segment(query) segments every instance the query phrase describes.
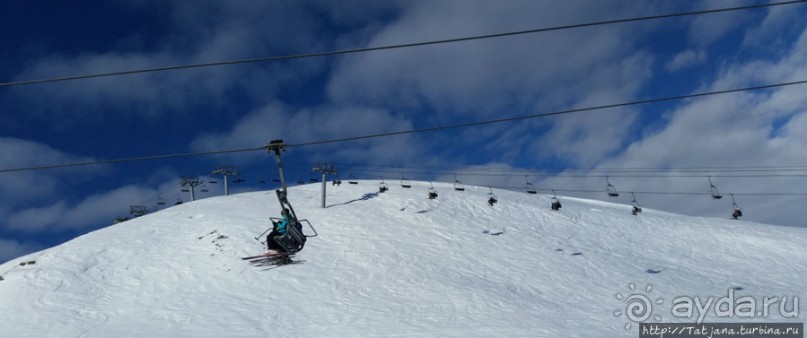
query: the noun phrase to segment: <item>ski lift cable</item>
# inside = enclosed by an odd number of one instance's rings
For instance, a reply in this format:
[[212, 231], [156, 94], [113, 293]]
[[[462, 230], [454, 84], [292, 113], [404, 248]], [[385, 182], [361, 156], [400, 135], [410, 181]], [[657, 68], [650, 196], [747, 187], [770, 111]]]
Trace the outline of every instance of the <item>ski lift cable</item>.
[[264, 57], [230, 60], [158, 67], [70, 76], [0, 83], [0, 87], [6, 87], [87, 79], [179, 70], [265, 62], [332, 56], [398, 49], [490, 39], [547, 32], [581, 28], [680, 17], [730, 12], [799, 4], [807, 1], [807, 0], [794, 0], [781, 2], [684, 12], [590, 22], [499, 33], [408, 43], [348, 49]]
[[682, 95], [671, 96], [640, 100], [621, 103], [601, 105], [543, 113], [472, 122], [450, 125], [391, 132], [326, 140], [309, 142], [294, 144], [289, 144], [288, 147], [301, 147], [359, 140], [375, 138], [444, 130], [507, 122], [537, 118], [542, 118], [561, 115], [614, 108], [670, 101], [675, 101], [690, 98], [703, 97], [724, 94], [741, 92], [782, 87], [792, 85], [807, 84], [807, 80], [789, 82], [723, 90], [704, 92]]
[[[805, 196], [807, 193], [792, 193], [770, 192], [761, 192], [757, 193], [753, 192], [737, 192], [736, 195], [759, 196]], [[636, 191], [633, 193], [644, 194], [669, 195], [711, 195], [711, 192], [675, 192], [653, 191]], [[535, 188], [536, 190], [547, 191], [552, 191], [586, 193], [601, 193], [602, 190], [570, 189], [548, 188]], [[497, 187], [497, 189], [508, 190], [523, 191], [524, 187], [501, 186], [491, 185]], [[425, 176], [444, 174], [446, 173], [433, 173], [419, 172]], [[529, 175], [524, 175], [526, 182], [530, 184], [528, 179]], [[704, 176], [695, 176], [699, 178]], [[442, 182], [447, 184], [450, 182]], [[515, 176], [513, 175], [505, 175], [508, 176]], [[377, 176], [382, 178], [384, 176]]]
[[[743, 174], [721, 175], [693, 175], [667, 174], [663, 175], [655, 174], [619, 174], [615, 175], [611, 174], [607, 175], [597, 174], [574, 174], [559, 173], [555, 174], [532, 174], [529, 176], [561, 178], [602, 178], [606, 177], [629, 178], [705, 178], [709, 177], [732, 178], [780, 178], [807, 177], [807, 173], [803, 174]], [[526, 176], [522, 174], [512, 173], [503, 173], [479, 171], [467, 171], [462, 174], [466, 176], [508, 177]], [[452, 175], [452, 172], [442, 171], [404, 171], [405, 174], [420, 175]], [[366, 170], [362, 171], [354, 171], [354, 172], [366, 174], [391, 173], [399, 173], [402, 171], [386, 170]]]
[[[533, 169], [521, 168], [466, 168], [454, 166], [418, 166], [406, 165], [405, 169], [414, 169], [445, 170], [449, 172], [463, 171], [478, 172], [521, 172], [513, 175], [524, 175], [524, 173], [550, 173], [581, 172], [599, 172], [610, 173], [614, 172], [618, 173], [623, 172], [681, 172], [685, 173], [692, 172], [728, 172], [759, 171], [763, 172], [790, 171], [807, 171], [807, 165], [791, 166], [724, 166], [680, 167], [670, 167], [666, 168], [658, 167], [614, 167], [585, 169], [567, 168], [537, 168]], [[405, 167], [402, 165], [385, 165], [375, 164], [343, 163], [334, 163], [341, 166], [360, 168], [370, 170], [367, 168], [392, 168], [394, 172], [398, 172]]]
[[[682, 95], [654, 98], [620, 103], [586, 107], [543, 113], [489, 120], [457, 124], [399, 131], [333, 139], [307, 142], [295, 144], [287, 144], [286, 148], [297, 147], [302, 147], [359, 140], [435, 131], [469, 127], [538, 118], [542, 118], [561, 115], [629, 106], [678, 100], [724, 94], [785, 87], [795, 85], [807, 84], [807, 80], [795, 81], [749, 87], [704, 92]], [[0, 169], [0, 173], [39, 170], [83, 166], [150, 160], [190, 157], [258, 151], [265, 151], [268, 146], [250, 148], [173, 154], [145, 156], [80, 162], [17, 168]]]

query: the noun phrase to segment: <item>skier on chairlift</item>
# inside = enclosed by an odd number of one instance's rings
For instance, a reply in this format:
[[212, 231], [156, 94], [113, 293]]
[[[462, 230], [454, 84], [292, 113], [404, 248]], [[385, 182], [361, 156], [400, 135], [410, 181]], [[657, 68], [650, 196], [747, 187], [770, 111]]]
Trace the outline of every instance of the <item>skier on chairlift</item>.
[[741, 217], [743, 216], [741, 211], [740, 208], [736, 207], [735, 208], [732, 214], [732, 219], [737, 220]]
[[287, 251], [281, 245], [274, 240], [275, 237], [283, 235], [287, 232], [287, 228], [289, 224], [289, 213], [288, 209], [284, 208], [281, 212], [282, 220], [279, 221], [273, 224], [273, 229], [267, 236], [267, 247], [269, 251], [273, 251], [278, 253]]

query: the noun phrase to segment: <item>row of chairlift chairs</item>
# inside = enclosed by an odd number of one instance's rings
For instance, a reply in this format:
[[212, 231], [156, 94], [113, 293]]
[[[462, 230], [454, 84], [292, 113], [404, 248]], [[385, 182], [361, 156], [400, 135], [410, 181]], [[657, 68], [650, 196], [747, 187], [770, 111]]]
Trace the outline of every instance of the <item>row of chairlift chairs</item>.
[[[209, 188], [207, 184], [218, 184], [218, 180], [209, 180], [200, 186], [200, 192], [205, 193], [209, 193]], [[159, 195], [157, 203], [158, 206], [163, 206], [167, 204], [166, 199]], [[232, 182], [238, 184], [246, 182], [246, 180], [240, 176], [236, 176]], [[181, 198], [178, 193], [174, 205], [179, 205], [183, 203]], [[189, 192], [189, 187], [182, 187], [181, 192]], [[266, 184], [267, 182], [262, 178], [257, 181], [260, 184]], [[275, 182], [280, 182], [280, 179], [271, 179]]]
[[[743, 216], [742, 210], [737, 204], [733, 194], [730, 194], [732, 201], [732, 206], [733, 210], [732, 215], [732, 219], [736, 220]], [[710, 187], [710, 193], [711, 197], [715, 200], [719, 200], [723, 197], [717, 188], [712, 182], [710, 176], [707, 177]], [[606, 190], [607, 194], [612, 197], [620, 196], [614, 185], [610, 183], [606, 175], [606, 184], [607, 182]], [[642, 212], [641, 208], [635, 197], [635, 193], [631, 192], [632, 198], [632, 208], [633, 206], [632, 214], [637, 215]]]
[[[554, 189], [552, 189], [553, 195], [550, 199], [550, 209], [556, 211], [561, 209], [562, 205]], [[631, 204], [632, 208], [631, 215], [637, 215], [643, 211], [635, 196], [635, 192], [631, 192], [632, 199]], [[737, 204], [733, 194], [731, 194], [733, 210], [732, 217], [735, 220], [743, 216], [741, 208]], [[606, 175], [606, 193], [611, 197], [618, 197], [619, 193]], [[716, 200], [722, 199], [722, 196], [715, 185], [711, 182], [711, 178], [708, 176], [710, 188], [711, 197]], [[529, 182], [528, 176], [525, 176], [526, 184], [525, 189], [528, 194], [537, 194], [537, 190], [533, 184]], [[490, 191], [488, 195], [488, 203], [491, 207], [499, 201], [489, 185]], [[428, 199], [434, 199], [439, 196], [430, 181], [430, 187], [428, 190]], [[457, 191], [464, 191], [466, 187], [458, 180], [455, 174], [454, 189]], [[384, 193], [390, 189], [382, 177], [379, 186], [379, 193]], [[411, 183], [401, 173], [401, 188], [411, 188]], [[349, 179], [349, 184], [358, 184], [358, 182], [352, 174]]]

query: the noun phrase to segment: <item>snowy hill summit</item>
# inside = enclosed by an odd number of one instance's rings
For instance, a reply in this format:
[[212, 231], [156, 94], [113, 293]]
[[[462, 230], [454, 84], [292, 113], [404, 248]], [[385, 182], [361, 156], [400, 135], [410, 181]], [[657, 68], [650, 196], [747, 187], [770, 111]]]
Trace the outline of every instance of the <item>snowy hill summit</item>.
[[[494, 190], [499, 203], [488, 205], [489, 188], [469, 186], [458, 192], [449, 184], [434, 184], [438, 198], [427, 199], [428, 182], [413, 182], [410, 190], [391, 184], [388, 191], [380, 194], [377, 180], [327, 187], [327, 208], [320, 208], [320, 184], [291, 187], [288, 195], [299, 217], [308, 219], [318, 232], [294, 258], [303, 262], [266, 271], [241, 259], [265, 250], [255, 238], [270, 226], [269, 217], [279, 217], [280, 208], [273, 190], [209, 198], [169, 208], [84, 235], [68, 242], [0, 265], [0, 337], [372, 337], [376, 336], [481, 337], [637, 337], [637, 315], [647, 322], [695, 322], [701, 314], [706, 322], [804, 322], [803, 315], [791, 312], [795, 300], [806, 292], [807, 230], [724, 219], [697, 218], [646, 209], [637, 216], [631, 215], [631, 206], [561, 196], [562, 209], [550, 210], [550, 196]], [[689, 317], [671, 312], [675, 298], [717, 299], [751, 297], [760, 308], [764, 296], [781, 299], [763, 315], [729, 317], [710, 308], [705, 314], [696, 309]], [[645, 304], [647, 314], [637, 314], [627, 300], [632, 295], [643, 295], [652, 302]]]

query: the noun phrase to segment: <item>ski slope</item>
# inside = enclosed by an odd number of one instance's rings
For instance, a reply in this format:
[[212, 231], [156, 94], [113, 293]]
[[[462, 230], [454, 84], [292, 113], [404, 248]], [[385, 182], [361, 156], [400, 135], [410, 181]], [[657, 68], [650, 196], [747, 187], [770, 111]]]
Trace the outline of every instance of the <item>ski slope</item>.
[[[639, 217], [630, 215], [630, 206], [563, 197], [561, 211], [550, 211], [548, 196], [495, 190], [499, 204], [487, 206], [488, 187], [467, 186], [464, 192], [453, 191], [451, 184], [434, 184], [440, 196], [435, 200], [426, 199], [428, 182], [413, 182], [410, 190], [391, 183], [389, 192], [378, 194], [377, 182], [360, 180], [358, 185], [328, 186], [328, 208], [320, 208], [320, 184], [290, 187], [289, 198], [301, 218], [309, 219], [319, 233], [296, 258], [307, 262], [264, 271], [239, 258], [263, 252], [255, 237], [269, 227], [268, 217], [280, 215], [274, 191], [209, 198], [177, 206], [99, 230], [62, 244], [0, 265], [0, 337], [412, 337], [637, 337], [637, 324], [626, 330], [626, 303], [615, 296], [643, 292], [651, 284], [650, 299], [664, 299], [652, 312], [666, 322], [694, 322], [670, 316], [671, 300], [678, 296], [726, 296], [729, 289], [746, 296], [802, 296], [806, 292], [807, 230], [722, 219], [690, 217], [646, 209]], [[802, 314], [797, 318], [753, 318], [757, 321], [804, 322]], [[739, 321], [731, 318], [710, 318], [706, 321]]]

